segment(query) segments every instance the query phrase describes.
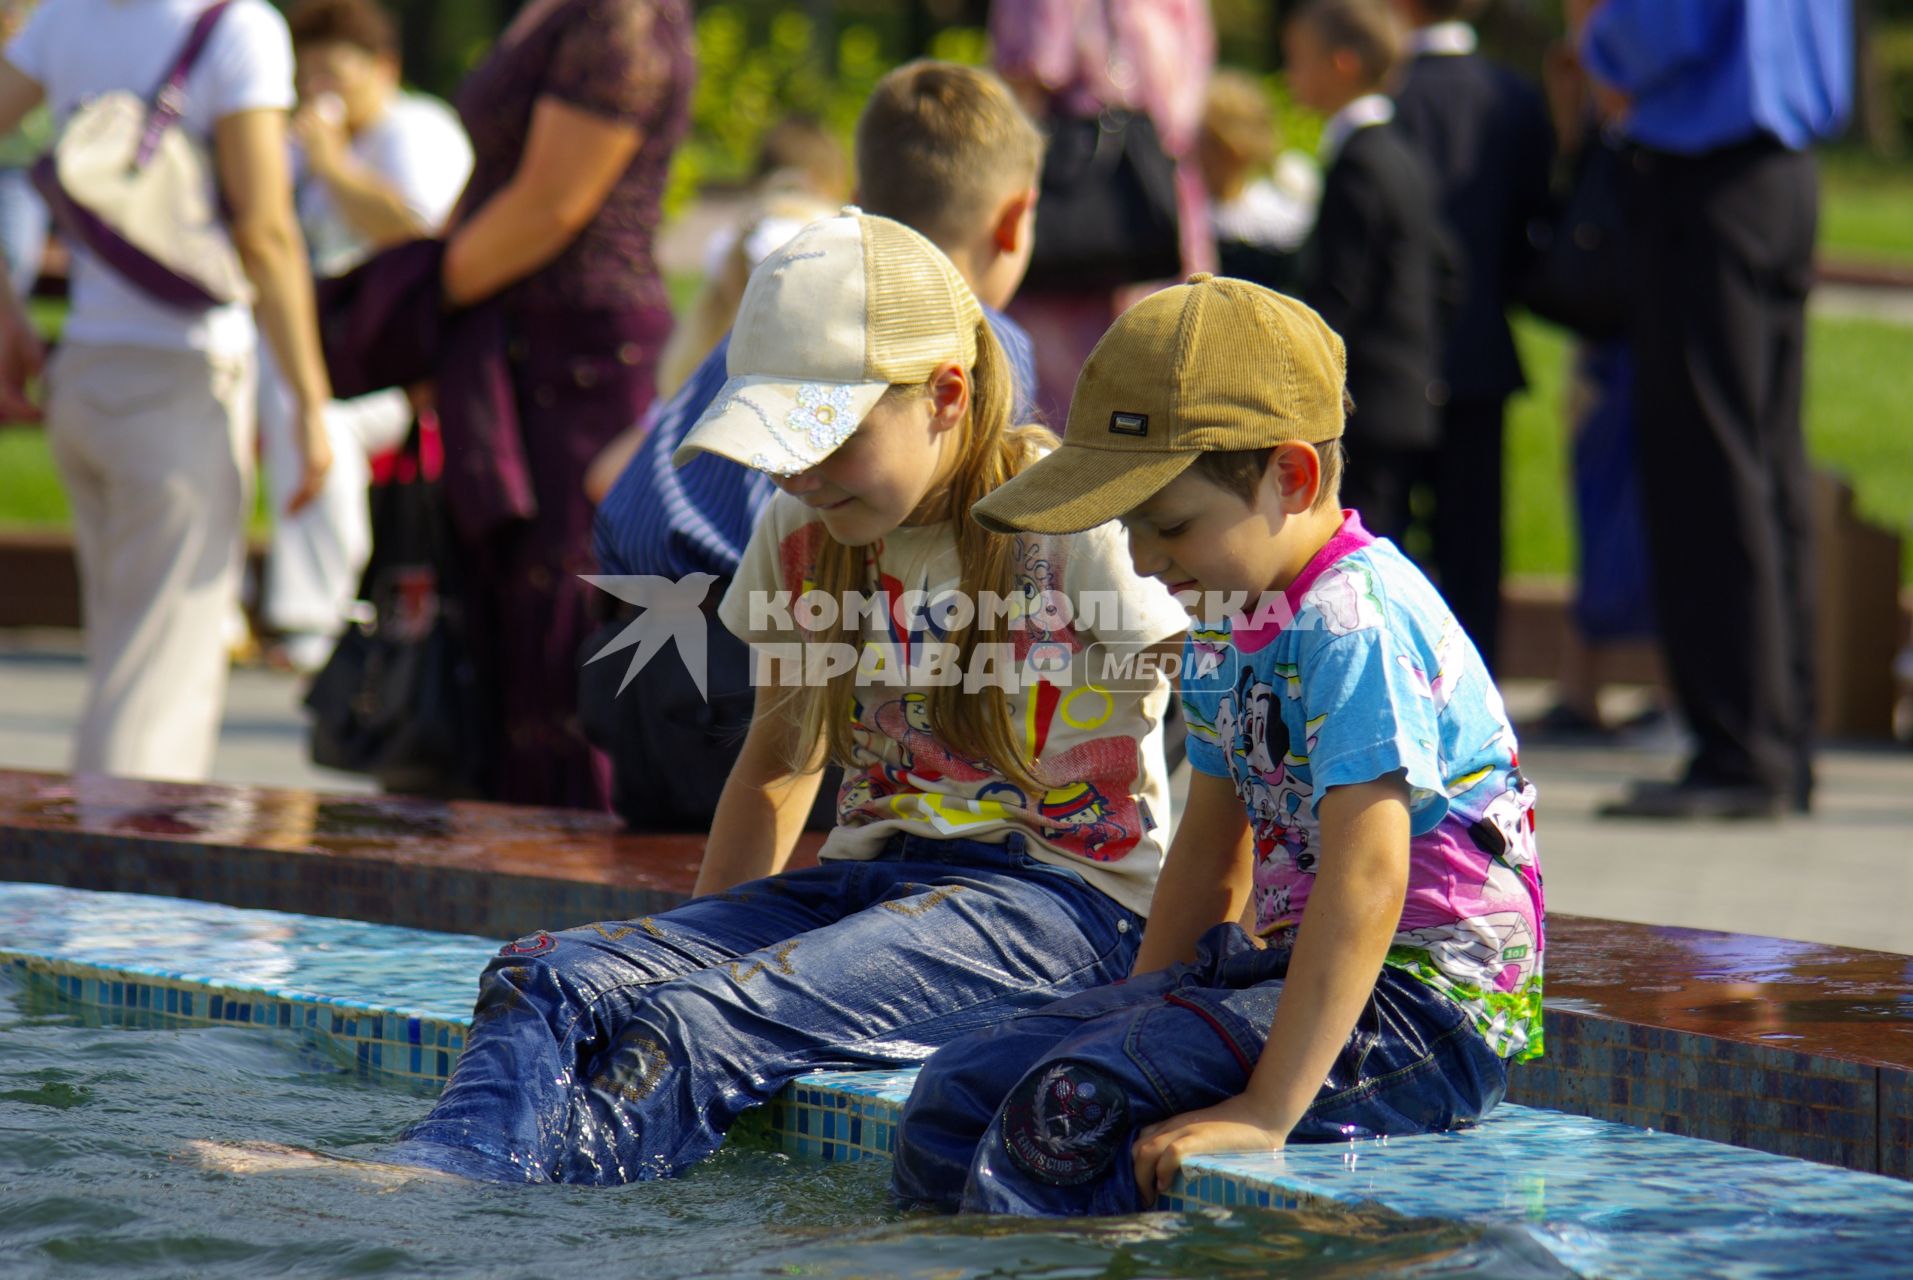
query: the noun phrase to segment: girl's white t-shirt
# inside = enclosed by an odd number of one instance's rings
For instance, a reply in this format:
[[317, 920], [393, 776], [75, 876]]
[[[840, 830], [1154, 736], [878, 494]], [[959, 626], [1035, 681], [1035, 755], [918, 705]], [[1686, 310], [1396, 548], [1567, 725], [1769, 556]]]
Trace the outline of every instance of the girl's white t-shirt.
[[[1139, 652], [1188, 630], [1188, 616], [1161, 584], [1135, 575], [1121, 528], [1113, 524], [1070, 536], [1018, 535], [1015, 551], [1015, 587], [1006, 603], [1013, 642], [987, 669], [980, 661], [960, 676], [1015, 680], [1008, 697], [1011, 718], [1046, 787], [1030, 795], [986, 763], [957, 757], [929, 733], [927, 685], [903, 673], [930, 669], [929, 646], [946, 634], [962, 583], [954, 526], [944, 523], [899, 528], [865, 550], [869, 563], [867, 594], [878, 599], [882, 627], [863, 624], [856, 690], [856, 757], [837, 799], [838, 822], [819, 855], [827, 859], [869, 859], [896, 833], [998, 842], [1019, 833], [1036, 859], [1072, 869], [1127, 908], [1146, 914], [1168, 842], [1169, 800], [1162, 725], [1171, 685]], [[803, 640], [800, 598], [814, 582], [814, 560], [827, 535], [810, 508], [780, 492], [761, 516], [718, 614], [729, 630], [767, 654]]]
[[[42, 87], [56, 121], [61, 124], [86, 100], [119, 89], [146, 98], [158, 87], [208, 0], [43, 0], [6, 50], [7, 61]], [[190, 312], [158, 303], [81, 248], [74, 248], [69, 312], [62, 338], [74, 343], [198, 350], [221, 356], [245, 355], [257, 341], [249, 309], [238, 304]], [[214, 123], [227, 116], [258, 109], [289, 110], [294, 102], [292, 49], [285, 21], [266, 0], [232, 0], [187, 80], [181, 126], [210, 149]]]

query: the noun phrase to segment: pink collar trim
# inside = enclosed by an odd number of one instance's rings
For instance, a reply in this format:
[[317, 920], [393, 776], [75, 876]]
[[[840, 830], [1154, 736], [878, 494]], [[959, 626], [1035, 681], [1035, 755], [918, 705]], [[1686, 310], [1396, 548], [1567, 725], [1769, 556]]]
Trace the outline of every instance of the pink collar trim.
[[1308, 562], [1297, 576], [1284, 590], [1285, 610], [1266, 609], [1244, 620], [1241, 626], [1232, 627], [1231, 642], [1242, 652], [1255, 653], [1271, 644], [1294, 616], [1303, 598], [1325, 571], [1342, 558], [1371, 546], [1377, 539], [1362, 526], [1357, 510], [1344, 509], [1342, 525]]

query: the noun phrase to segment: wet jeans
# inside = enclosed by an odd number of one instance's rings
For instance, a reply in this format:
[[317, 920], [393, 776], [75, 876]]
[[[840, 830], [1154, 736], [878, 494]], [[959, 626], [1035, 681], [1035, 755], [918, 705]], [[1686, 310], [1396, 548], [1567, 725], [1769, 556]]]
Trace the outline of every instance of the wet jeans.
[[484, 972], [467, 1049], [432, 1113], [408, 1131], [390, 1158], [487, 1180], [614, 1184], [675, 1174], [717, 1149], [731, 1122], [803, 1073], [825, 1069], [868, 1069], [916, 1063], [965, 1033], [1120, 977], [1132, 966], [1141, 920], [1068, 870], [1037, 862], [1014, 834], [1005, 844], [896, 836], [876, 861], [841, 861], [758, 880], [644, 919], [532, 935], [507, 946]]
[[[1238, 927], [1226, 924], [1203, 935], [1197, 960], [1079, 995], [973, 1033], [940, 1051], [923, 1067], [903, 1115], [892, 1176], [895, 1191], [908, 1201], [970, 1211], [1052, 1215], [1127, 1214], [1142, 1208], [1131, 1155], [1134, 1132], [1161, 1119], [1216, 1104], [1243, 1092], [1270, 1030], [1289, 964], [1287, 950], [1259, 950]], [[1502, 1100], [1506, 1069], [1460, 1008], [1401, 970], [1387, 968], [1318, 1095], [1289, 1140], [1303, 1142], [1439, 1131], [1476, 1121]]]

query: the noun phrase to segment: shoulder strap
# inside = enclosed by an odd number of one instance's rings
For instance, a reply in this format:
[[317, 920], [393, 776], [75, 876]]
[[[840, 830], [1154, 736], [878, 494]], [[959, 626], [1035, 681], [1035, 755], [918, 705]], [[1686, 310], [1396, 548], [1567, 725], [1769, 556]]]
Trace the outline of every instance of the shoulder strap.
[[152, 97], [146, 127], [136, 161], [139, 166], [149, 161], [164, 132], [178, 120], [183, 112], [185, 83], [204, 50], [220, 18], [230, 6], [232, 0], [217, 0], [200, 13], [163, 81]]

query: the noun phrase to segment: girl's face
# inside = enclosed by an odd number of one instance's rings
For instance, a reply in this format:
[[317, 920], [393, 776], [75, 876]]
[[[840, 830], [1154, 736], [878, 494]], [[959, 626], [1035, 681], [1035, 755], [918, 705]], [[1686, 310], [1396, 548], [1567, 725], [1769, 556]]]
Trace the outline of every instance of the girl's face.
[[833, 539], [846, 546], [867, 546], [899, 527], [949, 519], [947, 486], [961, 448], [962, 426], [967, 420], [969, 405], [968, 373], [953, 362], [938, 370], [924, 387], [893, 389], [874, 406], [851, 436], [826, 459], [801, 474], [775, 478], [776, 485], [814, 510]]

